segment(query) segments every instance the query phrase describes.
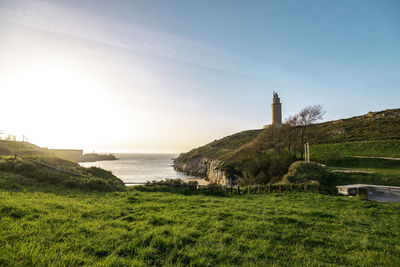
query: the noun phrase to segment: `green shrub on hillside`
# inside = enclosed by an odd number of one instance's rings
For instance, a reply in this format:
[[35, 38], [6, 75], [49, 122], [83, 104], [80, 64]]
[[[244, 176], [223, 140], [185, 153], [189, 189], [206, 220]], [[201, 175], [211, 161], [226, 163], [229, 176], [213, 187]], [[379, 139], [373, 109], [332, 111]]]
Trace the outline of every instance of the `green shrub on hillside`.
[[291, 157], [285, 153], [280, 154], [266, 153], [251, 153], [253, 154], [241, 155], [231, 159], [223, 164], [222, 169], [229, 176], [233, 176], [241, 177], [242, 185], [263, 184], [278, 182], [287, 171], [292, 161]]
[[288, 183], [296, 184], [303, 183], [318, 182], [321, 184], [328, 184], [331, 177], [330, 173], [328, 172], [326, 168], [314, 162], [297, 161], [293, 163], [290, 167], [288, 172], [283, 178], [283, 182]]

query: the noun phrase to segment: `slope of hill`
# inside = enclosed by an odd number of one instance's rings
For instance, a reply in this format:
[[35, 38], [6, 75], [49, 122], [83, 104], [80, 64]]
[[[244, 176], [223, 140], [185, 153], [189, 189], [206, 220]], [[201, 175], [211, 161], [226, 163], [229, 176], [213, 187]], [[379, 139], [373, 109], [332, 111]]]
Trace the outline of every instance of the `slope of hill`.
[[7, 140], [0, 140], [0, 155], [15, 155], [15, 154], [19, 155], [24, 154], [22, 155], [39, 156], [43, 156], [54, 157], [55, 155], [54, 153], [49, 150], [45, 148], [42, 148], [33, 144], [26, 142]]
[[260, 134], [262, 130], [260, 129], [258, 130], [251, 130], [245, 131], [228, 136], [218, 140], [216, 140], [206, 145], [192, 150], [186, 153], [179, 154], [179, 160], [187, 160], [196, 157], [207, 157], [215, 159], [223, 159], [241, 146], [250, 142]]
[[116, 160], [116, 157], [112, 154], [101, 154], [93, 153], [83, 154], [83, 149], [54, 149], [42, 148], [33, 144], [26, 142], [17, 141], [9, 140], [0, 140], [0, 155], [9, 155], [16, 156], [14, 155], [25, 156], [32, 156], [51, 157], [55, 157], [76, 162], [90, 162], [106, 160]]
[[384, 111], [374, 112], [370, 112], [364, 115], [339, 120], [331, 121], [315, 124], [310, 126], [308, 142], [315, 144], [320, 144], [337, 143], [359, 141], [386, 140], [400, 140], [400, 109], [389, 109]]
[[[391, 109], [377, 112], [370, 112], [366, 115], [315, 124], [308, 127], [305, 137], [305, 142], [308, 142], [317, 149], [312, 153], [312, 157], [320, 160], [339, 155], [351, 156], [355, 155], [372, 156], [383, 156], [400, 157], [400, 152], [394, 148], [399, 147], [400, 141], [400, 109]], [[223, 138], [215, 141], [206, 145], [182, 154], [173, 162], [176, 169], [190, 174], [209, 178], [213, 182], [224, 183], [224, 174], [221, 170], [221, 165], [228, 159], [239, 152], [246, 153], [251, 153], [251, 146], [255, 146], [262, 142], [266, 143], [271, 142], [276, 142], [279, 138], [279, 130], [275, 131], [267, 130], [254, 130], [243, 132]], [[301, 149], [299, 141], [292, 146]], [[345, 154], [343, 147], [346, 147]]]
[[124, 188], [123, 182], [108, 171], [95, 167], [85, 168], [74, 162], [52, 157], [24, 157], [0, 156], [0, 188], [7, 189], [19, 188], [28, 186], [32, 188], [37, 187], [41, 187], [45, 185], [52, 185], [61, 188], [74, 188], [84, 190], [107, 191], [119, 190]]

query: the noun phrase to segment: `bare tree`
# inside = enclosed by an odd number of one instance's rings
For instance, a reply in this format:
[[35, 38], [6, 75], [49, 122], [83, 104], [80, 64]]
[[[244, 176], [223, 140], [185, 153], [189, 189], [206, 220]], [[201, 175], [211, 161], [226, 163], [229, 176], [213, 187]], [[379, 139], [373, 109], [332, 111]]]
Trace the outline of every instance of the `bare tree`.
[[304, 146], [304, 139], [308, 126], [319, 120], [322, 120], [325, 113], [323, 109], [322, 105], [311, 105], [313, 106], [308, 106], [302, 109], [296, 116], [298, 117], [297, 120], [297, 125], [298, 125], [300, 129], [301, 143], [302, 147], [301, 154], [301, 158], [303, 158]]
[[[289, 155], [291, 154], [291, 150], [292, 146], [295, 142], [297, 134], [297, 130], [296, 126], [298, 125], [298, 116], [296, 115], [294, 116], [289, 116], [286, 120], [285, 118], [284, 124], [282, 124], [280, 128], [280, 132], [284, 139], [287, 147]], [[294, 148], [294, 156], [295, 154], [295, 146]]]

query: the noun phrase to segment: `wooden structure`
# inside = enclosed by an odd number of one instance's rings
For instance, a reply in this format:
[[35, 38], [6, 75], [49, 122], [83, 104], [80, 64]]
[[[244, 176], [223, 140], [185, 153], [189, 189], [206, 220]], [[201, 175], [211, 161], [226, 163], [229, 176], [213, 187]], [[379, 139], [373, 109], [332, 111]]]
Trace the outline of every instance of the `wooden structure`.
[[349, 185], [337, 186], [338, 192], [339, 194], [351, 196], [359, 195], [363, 195], [369, 200], [383, 202], [387, 201], [394, 202], [400, 202], [400, 187], [394, 186], [369, 185], [365, 184], [355, 184], [353, 185]]

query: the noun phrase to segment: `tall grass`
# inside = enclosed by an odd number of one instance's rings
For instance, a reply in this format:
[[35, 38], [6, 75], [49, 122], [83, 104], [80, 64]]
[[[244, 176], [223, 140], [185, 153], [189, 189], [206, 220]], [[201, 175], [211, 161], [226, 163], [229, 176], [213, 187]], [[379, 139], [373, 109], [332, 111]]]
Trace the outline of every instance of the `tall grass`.
[[400, 260], [400, 205], [391, 203], [386, 204], [366, 202], [356, 198], [336, 197], [314, 193], [294, 192], [221, 197], [202, 195], [190, 195], [162, 192], [143, 192], [134, 187], [125, 192], [84, 192], [48, 185], [25, 191], [0, 189], [0, 266], [60, 265], [73, 266], [83, 265], [114, 266], [184, 266], [229, 265], [258, 266], [262, 265], [331, 266], [356, 265], [367, 266], [395, 266]]

